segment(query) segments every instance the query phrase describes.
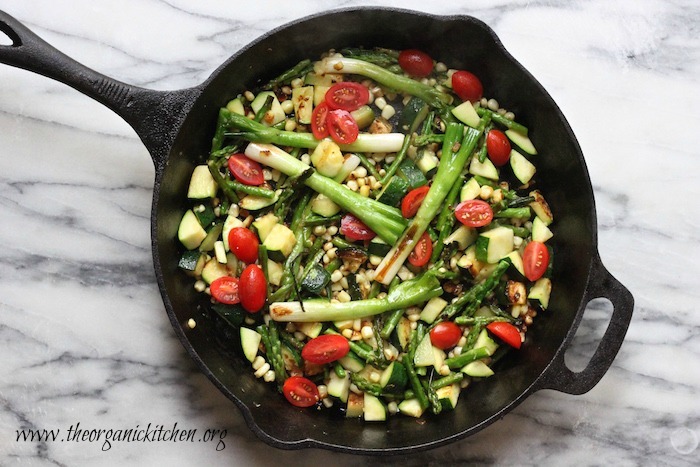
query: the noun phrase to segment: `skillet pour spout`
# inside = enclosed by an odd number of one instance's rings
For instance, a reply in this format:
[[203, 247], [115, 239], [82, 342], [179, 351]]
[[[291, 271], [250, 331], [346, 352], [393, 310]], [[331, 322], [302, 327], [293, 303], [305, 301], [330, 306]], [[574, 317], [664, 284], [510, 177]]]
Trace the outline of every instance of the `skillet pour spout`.
[[[151, 224], [155, 273], [167, 313], [178, 337], [202, 372], [240, 409], [252, 431], [271, 446], [289, 449], [312, 447], [364, 454], [393, 454], [428, 449], [464, 438], [500, 419], [532, 393], [543, 388], [573, 394], [582, 394], [594, 387], [610, 367], [621, 346], [633, 313], [633, 295], [606, 270], [598, 256], [596, 214], [592, 186], [581, 149], [563, 114], [544, 88], [505, 50], [493, 31], [484, 23], [470, 16], [440, 16], [400, 9], [368, 7], [336, 10], [303, 18], [273, 30], [234, 54], [201, 85], [179, 91], [154, 91], [124, 84], [86, 68], [47, 44], [11, 16], [0, 11], [0, 28], [13, 43], [0, 46], [0, 62], [32, 71], [63, 82], [112, 109], [132, 126], [150, 152], [156, 168]], [[188, 329], [186, 321], [205, 317], [206, 305], [177, 268], [180, 251], [176, 231], [186, 206], [185, 194], [193, 167], [206, 159], [219, 108], [238, 93], [280, 73], [303, 58], [316, 57], [329, 48], [359, 47], [419, 48], [450, 66], [478, 71], [487, 95], [494, 94], [531, 130], [530, 138], [543, 151], [538, 156], [539, 188], [545, 193], [555, 216], [553, 291], [548, 312], [541, 314], [520, 351], [501, 360], [496, 375], [471, 386], [454, 411], [435, 417], [427, 416], [421, 425], [409, 417], [396, 416], [382, 424], [372, 424], [330, 413], [293, 408], [271, 386], [260, 383], [251, 372], [247, 361], [224, 354], [206, 325]], [[582, 372], [572, 372], [563, 361], [589, 301], [601, 297], [611, 301], [615, 311], [589, 365]], [[336, 28], [337, 24], [363, 25], [359, 28]]]

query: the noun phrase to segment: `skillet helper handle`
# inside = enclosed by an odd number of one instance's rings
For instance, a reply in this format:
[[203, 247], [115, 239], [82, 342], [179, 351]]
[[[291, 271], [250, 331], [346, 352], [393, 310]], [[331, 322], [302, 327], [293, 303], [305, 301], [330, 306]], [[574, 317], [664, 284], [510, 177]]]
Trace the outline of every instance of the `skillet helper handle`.
[[195, 98], [200, 92], [199, 88], [193, 88], [176, 91], [154, 91], [126, 84], [103, 75], [83, 65], [64, 54], [46, 42], [12, 16], [0, 10], [0, 29], [13, 43], [9, 45], [0, 45], [0, 62], [43, 75], [68, 85], [108, 107], [120, 116], [133, 128], [149, 150], [157, 169], [161, 169], [165, 164], [177, 130]]
[[[621, 346], [632, 318], [634, 303], [633, 295], [616, 279], [607, 270], [603, 265], [597, 253], [593, 259], [589, 283], [583, 303], [588, 303], [595, 298], [606, 298], [613, 304], [613, 312], [606, 330], [596, 350], [586, 368], [579, 372], [573, 372], [566, 365], [564, 361], [565, 350], [558, 353], [540, 384], [538, 389], [552, 389], [574, 395], [578, 395], [588, 392], [600, 381], [611, 365]], [[575, 333], [575, 328], [568, 338], [569, 344]]]

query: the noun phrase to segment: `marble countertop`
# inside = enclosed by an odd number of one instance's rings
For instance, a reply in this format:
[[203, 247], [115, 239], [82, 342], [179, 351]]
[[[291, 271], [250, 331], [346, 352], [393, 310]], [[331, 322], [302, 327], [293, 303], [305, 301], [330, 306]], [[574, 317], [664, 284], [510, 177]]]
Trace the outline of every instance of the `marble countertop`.
[[[317, 450], [283, 451], [267, 447], [248, 430], [240, 413], [195, 367], [176, 338], [163, 308], [153, 271], [150, 244], [150, 212], [154, 171], [149, 155], [129, 126], [109, 110], [66, 86], [28, 72], [0, 65], [0, 428], [0, 465], [276, 465], [371, 465], [376, 460]], [[572, 396], [552, 391], [538, 391], [499, 422], [470, 438], [410, 457], [382, 459], [404, 465], [452, 465], [466, 463], [509, 465], [697, 465], [700, 458], [700, 319], [697, 280], [700, 275], [700, 190], [695, 170], [700, 170], [700, 39], [697, 34], [700, 7], [692, 0], [530, 2], [523, 0], [444, 2], [404, 1], [401, 7], [443, 14], [472, 14], [495, 29], [507, 49], [543, 84], [564, 112], [583, 149], [595, 192], [599, 226], [599, 250], [605, 266], [636, 296], [635, 315], [619, 355], [600, 383], [586, 395]], [[343, 2], [299, 0], [293, 3], [268, 0], [191, 2], [182, 0], [22, 1], [0, 0], [0, 9], [10, 13], [69, 56], [118, 80], [155, 89], [177, 89], [199, 84], [232, 53], [266, 31], [299, 17], [336, 7], [368, 4], [352, 0]], [[227, 430], [223, 450], [217, 439], [208, 443], [116, 443], [107, 450], [102, 443], [17, 440], [17, 429], [67, 429], [78, 424], [86, 430], [157, 424], [186, 428]], [[573, 369], [582, 368], [603, 332], [610, 309], [598, 301], [589, 307], [568, 362]], [[0, 32], [0, 45], [9, 42]]]

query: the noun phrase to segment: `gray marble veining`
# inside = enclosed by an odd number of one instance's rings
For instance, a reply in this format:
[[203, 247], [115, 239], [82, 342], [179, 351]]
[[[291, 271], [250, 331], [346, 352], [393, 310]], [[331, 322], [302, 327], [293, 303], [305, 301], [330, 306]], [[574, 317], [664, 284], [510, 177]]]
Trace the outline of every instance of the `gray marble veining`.
[[[198, 372], [175, 337], [162, 305], [152, 270], [150, 246], [150, 211], [154, 170], [149, 156], [129, 126], [108, 110], [67, 87], [28, 72], [0, 65], [0, 350], [0, 464], [59, 465], [226, 465], [270, 465], [283, 459], [287, 465], [370, 465], [377, 460], [314, 450], [286, 452], [267, 447], [248, 430], [239, 412]], [[700, 5], [693, 1], [534, 1], [516, 0], [434, 3], [410, 0], [400, 6], [441, 14], [471, 14], [492, 26], [508, 50], [543, 84], [564, 112], [583, 149], [595, 191], [599, 228], [599, 249], [605, 265], [636, 297], [635, 315], [623, 347], [609, 372], [591, 392], [575, 397], [551, 391], [538, 391], [500, 422], [463, 441], [420, 454], [384, 460], [403, 465], [497, 464], [502, 465], [700, 465], [700, 340], [699, 292], [700, 222], [698, 171], [700, 167], [700, 39], [697, 33]], [[0, 1], [0, 8], [15, 16], [69, 56], [122, 81], [156, 89], [177, 89], [198, 84], [232, 53], [261, 34], [292, 19], [335, 7], [369, 4], [357, 1], [238, 2], [136, 1]], [[227, 430], [226, 448], [217, 452], [214, 443], [116, 443], [106, 451], [99, 442], [16, 441], [17, 429], [114, 428], [149, 424]], [[572, 368], [581, 368], [602, 334], [610, 311], [604, 302], [590, 305], [567, 361]]]

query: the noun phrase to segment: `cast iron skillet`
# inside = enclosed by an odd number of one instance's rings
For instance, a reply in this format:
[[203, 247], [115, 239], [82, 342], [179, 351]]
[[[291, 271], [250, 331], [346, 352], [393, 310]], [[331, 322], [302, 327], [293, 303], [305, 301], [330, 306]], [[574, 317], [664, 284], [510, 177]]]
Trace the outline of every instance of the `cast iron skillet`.
[[[281, 448], [319, 447], [353, 453], [386, 454], [427, 449], [469, 436], [501, 418], [536, 390], [551, 389], [571, 394], [587, 393], [604, 375], [621, 346], [633, 312], [633, 297], [602, 265], [597, 250], [596, 214], [591, 184], [581, 150], [561, 111], [540, 84], [506, 52], [494, 32], [481, 21], [467, 16], [442, 17], [399, 9], [362, 8], [339, 10], [304, 18], [271, 31], [235, 54], [199, 86], [177, 91], [157, 92], [120, 83], [83, 66], [53, 48], [5, 12], [0, 12], [0, 28], [13, 42], [0, 48], [0, 61], [56, 79], [101, 102], [128, 121], [150, 151], [156, 170], [152, 211], [152, 243], [155, 271], [166, 311], [178, 337], [203, 373], [238, 406], [252, 431], [270, 445]], [[193, 166], [202, 162], [209, 149], [218, 109], [237, 93], [292, 66], [302, 58], [314, 57], [331, 48], [377, 45], [394, 48], [419, 48], [451, 66], [475, 70], [483, 82], [486, 95], [493, 95], [517, 115], [519, 120], [531, 129], [531, 139], [543, 152], [537, 156], [538, 180], [554, 212], [554, 290], [549, 310], [537, 319], [522, 350], [502, 361], [495, 376], [472, 386], [461, 398], [456, 410], [420, 424], [410, 417], [394, 416], [385, 424], [368, 424], [352, 419], [291, 407], [272, 387], [256, 380], [243, 358], [229, 358], [213, 343], [206, 325], [191, 330], [183, 324], [191, 317], [203, 313], [201, 298], [177, 267], [180, 250], [175, 234], [187, 202], [185, 192]], [[563, 358], [589, 301], [599, 297], [610, 299], [614, 308], [609, 326], [588, 366], [578, 374], [567, 369]], [[361, 29], [337, 27], [345, 24], [362, 25]]]

